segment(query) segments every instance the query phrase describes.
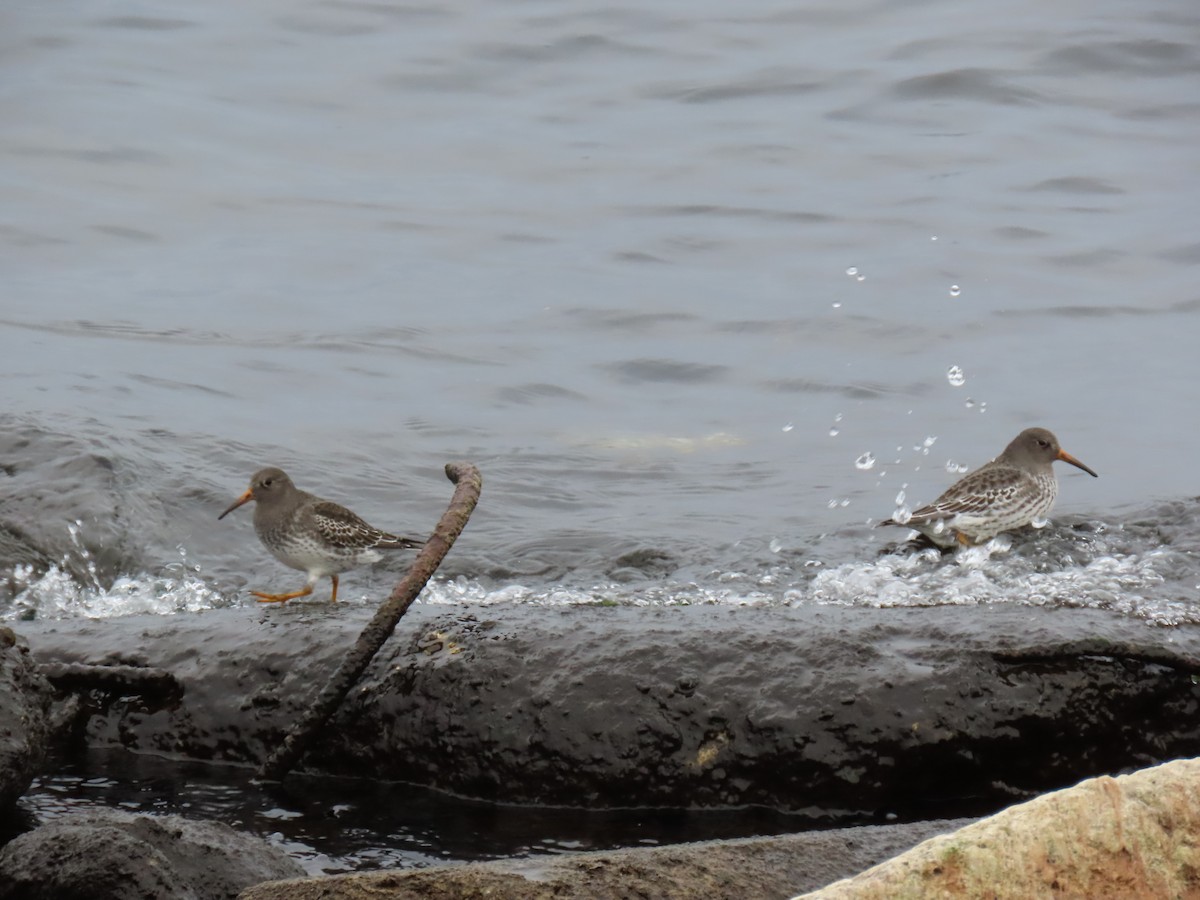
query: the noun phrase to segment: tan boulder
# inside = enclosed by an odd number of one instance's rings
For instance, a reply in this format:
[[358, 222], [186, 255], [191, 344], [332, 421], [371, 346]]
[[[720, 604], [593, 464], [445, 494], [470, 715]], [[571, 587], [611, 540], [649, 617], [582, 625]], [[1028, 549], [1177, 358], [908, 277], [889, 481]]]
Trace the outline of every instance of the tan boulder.
[[929, 900], [933, 898], [985, 898], [1024, 900], [1031, 898], [1119, 898], [1123, 900], [1200, 898], [1200, 759], [1184, 759], [1118, 777], [1102, 776], [1012, 807], [952, 833], [935, 837], [858, 875], [803, 895], [803, 900]]

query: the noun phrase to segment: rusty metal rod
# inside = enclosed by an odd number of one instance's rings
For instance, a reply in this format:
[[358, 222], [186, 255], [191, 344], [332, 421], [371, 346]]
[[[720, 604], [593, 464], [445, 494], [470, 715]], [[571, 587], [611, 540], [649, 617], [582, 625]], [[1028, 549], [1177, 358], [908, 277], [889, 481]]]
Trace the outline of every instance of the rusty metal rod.
[[292, 770], [315, 740], [319, 732], [334, 714], [347, 694], [394, 631], [398, 623], [435, 571], [465, 526], [478, 501], [482, 485], [482, 475], [472, 463], [459, 462], [446, 464], [446, 476], [457, 485], [449, 506], [410, 568], [359, 636], [304, 717], [295, 723], [282, 742], [259, 769], [259, 778], [279, 781]]

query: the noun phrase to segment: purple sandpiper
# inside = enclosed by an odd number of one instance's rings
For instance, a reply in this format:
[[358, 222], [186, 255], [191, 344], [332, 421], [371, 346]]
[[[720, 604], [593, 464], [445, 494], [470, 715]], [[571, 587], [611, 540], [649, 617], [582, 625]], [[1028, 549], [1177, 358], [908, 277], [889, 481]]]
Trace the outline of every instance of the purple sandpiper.
[[307, 584], [302, 589], [287, 593], [250, 592], [262, 602], [282, 602], [311, 594], [318, 578], [329, 576], [332, 582], [332, 602], [337, 602], [338, 574], [358, 566], [375, 562], [383, 557], [377, 550], [418, 548], [424, 541], [397, 536], [375, 528], [347, 508], [298, 489], [286, 473], [279, 468], [267, 467], [252, 476], [249, 489], [217, 518], [222, 519], [235, 509], [251, 501], [256, 501], [253, 521], [258, 538], [278, 560], [287, 566], [307, 573]]
[[1063, 450], [1054, 434], [1042, 427], [1024, 429], [995, 459], [963, 477], [932, 503], [914, 510], [904, 521], [888, 518], [881, 525], [904, 525], [915, 529], [941, 547], [982, 543], [1002, 532], [1021, 527], [1043, 518], [1052, 507], [1057, 495], [1057, 483], [1052, 467], [1054, 460], [1062, 460], [1098, 478], [1096, 472]]

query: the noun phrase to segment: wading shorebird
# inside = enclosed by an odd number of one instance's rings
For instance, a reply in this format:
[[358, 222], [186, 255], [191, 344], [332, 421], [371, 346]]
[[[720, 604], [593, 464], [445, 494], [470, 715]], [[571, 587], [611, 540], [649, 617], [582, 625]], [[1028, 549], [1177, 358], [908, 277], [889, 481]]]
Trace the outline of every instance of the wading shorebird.
[[879, 525], [902, 525], [918, 530], [941, 548], [982, 543], [1002, 532], [1024, 526], [1045, 516], [1051, 510], [1057, 495], [1057, 482], [1051, 463], [1060, 459], [1098, 478], [1097, 473], [1062, 449], [1055, 435], [1046, 429], [1036, 427], [1024, 430], [995, 459], [963, 477], [932, 503], [914, 510], [907, 521], [899, 522], [889, 518]]
[[302, 589], [287, 593], [250, 592], [262, 602], [282, 602], [311, 594], [318, 578], [329, 576], [332, 582], [332, 603], [337, 601], [338, 575], [353, 568], [381, 560], [380, 550], [419, 548], [423, 541], [397, 536], [374, 528], [350, 510], [336, 503], [321, 499], [297, 488], [287, 474], [279, 468], [267, 467], [254, 474], [249, 489], [217, 518], [222, 519], [232, 511], [251, 501], [256, 502], [253, 521], [256, 533], [263, 544], [278, 560], [287, 566], [307, 573], [307, 584]]

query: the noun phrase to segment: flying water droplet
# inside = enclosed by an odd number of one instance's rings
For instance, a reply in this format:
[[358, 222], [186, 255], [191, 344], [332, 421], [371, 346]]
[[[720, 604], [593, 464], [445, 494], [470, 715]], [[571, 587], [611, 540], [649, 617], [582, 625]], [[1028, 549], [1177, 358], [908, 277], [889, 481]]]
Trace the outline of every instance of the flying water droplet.
[[843, 414], [840, 413], [836, 414], [832, 425], [829, 430], [829, 434], [831, 437], [835, 437], [840, 433], [839, 424], [843, 418]]
[[945, 531], [946, 527], [945, 521], [940, 518], [933, 523], [932, 530], [934, 534], [940, 535]]
[[860, 274], [856, 276], [856, 281], [861, 282], [865, 280], [865, 276], [866, 275]]
[[947, 372], [947, 379], [950, 385], [957, 387], [962, 386], [965, 382], [965, 375], [961, 367], [957, 365], [952, 365]]
[[965, 406], [968, 410], [975, 406], [975, 402], [972, 398], [968, 397], [965, 402]]
[[959, 464], [952, 460], [948, 460], [945, 465], [945, 468], [948, 473], [955, 474], [960, 474], [968, 471], [968, 466], [961, 464]]
[[959, 285], [955, 284], [950, 286], [949, 295], [953, 298], [959, 297], [961, 293], [961, 289]]
[[832, 304], [832, 308], [837, 309], [841, 308], [842, 304], [841, 302], [833, 302]]
[[931, 241], [935, 242], [939, 239], [937, 235], [932, 235], [930, 239]]
[[873, 468], [876, 462], [875, 457], [868, 451], [860, 455], [855, 461], [855, 466], [861, 470], [869, 470]]
[[1043, 516], [1039, 516], [1032, 519], [1030, 523], [1031, 526], [1036, 529], [1041, 529], [1046, 527], [1049, 523], [1049, 519]]
[[792, 431], [795, 427], [793, 423], [789, 423], [782, 427], [782, 431], [786, 433]]
[[846, 274], [851, 277], [858, 276], [858, 271], [857, 267], [852, 266], [846, 269]]
[[782, 549], [783, 545], [781, 541], [777, 538], [770, 541], [769, 548], [772, 553], [779, 553]]
[[895, 500], [895, 504], [897, 507], [901, 507], [904, 505], [906, 498], [906, 491], [903, 489], [901, 489], [896, 496]]
[[899, 525], [905, 525], [912, 519], [912, 511], [906, 506], [899, 506], [894, 512], [892, 516], [893, 521]]

